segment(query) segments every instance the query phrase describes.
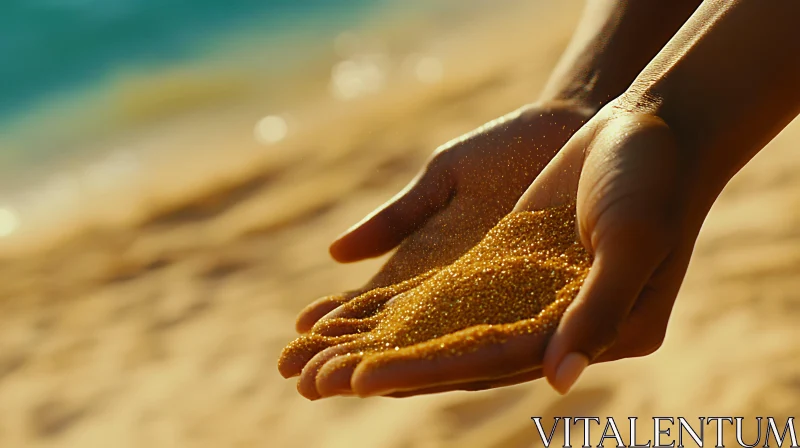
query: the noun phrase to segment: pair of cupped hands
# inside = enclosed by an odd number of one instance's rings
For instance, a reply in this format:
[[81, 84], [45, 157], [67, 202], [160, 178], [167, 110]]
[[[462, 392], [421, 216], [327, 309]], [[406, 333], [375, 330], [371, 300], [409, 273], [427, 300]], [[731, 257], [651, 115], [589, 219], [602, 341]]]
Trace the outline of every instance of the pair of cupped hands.
[[352, 344], [331, 344], [308, 348], [311, 352], [282, 358], [278, 368], [286, 378], [299, 375], [298, 391], [309, 399], [340, 395], [400, 397], [455, 390], [479, 390], [546, 378], [559, 393], [566, 393], [589, 364], [647, 355], [658, 349], [663, 341], [670, 313], [687, 267], [699, 227], [689, 213], [687, 203], [692, 194], [685, 185], [691, 166], [667, 124], [653, 115], [630, 111], [612, 101], [597, 113], [571, 104], [533, 104], [493, 121], [437, 149], [416, 178], [396, 196], [336, 239], [329, 249], [336, 261], [351, 262], [377, 256], [398, 248], [377, 274], [361, 289], [318, 299], [301, 311], [296, 324], [298, 332], [338, 336], [368, 331], [359, 321], [375, 317], [347, 315], [344, 304], [365, 293], [407, 280], [430, 269], [450, 264], [479, 242], [494, 225], [509, 213], [538, 210], [573, 203], [577, 205], [576, 236], [593, 257], [592, 267], [581, 289], [554, 329], [544, 336], [513, 333], [513, 325], [504, 327], [508, 337], [475, 342], [476, 350], [440, 356], [423, 355], [391, 359], [391, 350], [360, 353], [349, 362], [333, 362], [351, 351]]

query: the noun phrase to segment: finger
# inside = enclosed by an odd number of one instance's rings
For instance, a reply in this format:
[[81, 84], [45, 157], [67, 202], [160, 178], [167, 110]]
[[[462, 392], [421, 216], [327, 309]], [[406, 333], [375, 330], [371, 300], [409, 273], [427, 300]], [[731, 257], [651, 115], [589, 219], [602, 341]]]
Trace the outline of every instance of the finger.
[[614, 344], [598, 356], [592, 363], [593, 364], [614, 361], [621, 359], [632, 358], [646, 356], [656, 351], [660, 346], [663, 341], [663, 337], [668, 317], [668, 313], [667, 316], [655, 316], [646, 322], [630, 323], [632, 314], [626, 320], [619, 330], [619, 336]]
[[673, 252], [659, 267], [638, 297], [635, 304], [628, 317], [620, 328], [620, 332], [617, 342], [597, 359], [597, 363], [625, 358], [644, 356], [651, 354], [660, 348], [664, 341], [669, 320], [679, 288], [691, 255], [691, 248], [678, 253]]
[[434, 157], [427, 167], [397, 195], [337, 238], [330, 247], [330, 253], [338, 262], [352, 262], [381, 255], [392, 249], [427, 221], [429, 217], [447, 205], [454, 191], [455, 182], [445, 168], [441, 157]]
[[305, 307], [299, 314], [296, 321], [295, 325], [297, 333], [306, 333], [324, 316], [348, 301], [357, 293], [346, 293], [343, 294], [328, 296], [318, 299]]
[[[353, 395], [353, 390], [351, 384], [352, 376], [357, 366], [365, 356], [351, 353], [333, 358], [324, 364], [317, 374], [316, 388], [322, 398], [340, 395]], [[393, 393], [386, 396], [398, 398], [447, 392], [452, 391], [477, 391], [514, 385], [535, 380], [544, 377], [541, 368], [534, 368], [532, 370], [484, 380], [437, 386]]]
[[588, 364], [597, 358], [617, 340], [620, 329], [648, 280], [666, 255], [663, 242], [652, 225], [621, 222], [613, 232], [608, 232], [597, 246], [590, 272], [576, 298], [564, 315], [548, 346], [544, 361], [544, 371], [551, 385], [562, 394], [568, 391]]
[[[488, 333], [483, 335], [485, 339], [475, 347], [463, 347], [470, 350], [453, 356], [450, 352], [450, 347], [433, 350], [425, 356], [415, 356], [410, 349], [369, 355], [357, 368], [351, 382], [354, 392], [361, 396], [385, 395], [389, 393], [464, 382], [512, 373], [529, 368], [535, 363], [540, 363], [545, 348], [546, 338], [536, 334], [521, 336], [507, 340], [498, 339], [504, 336], [495, 330], [482, 326]], [[430, 342], [438, 343], [438, 339]]]
[[370, 317], [376, 314], [383, 306], [387, 302], [393, 298], [397, 294], [401, 293], [389, 288], [382, 288], [370, 291], [340, 306], [321, 318], [318, 324], [327, 320], [334, 319], [362, 319]]
[[343, 344], [328, 348], [316, 354], [303, 368], [297, 383], [297, 390], [303, 396], [311, 400], [315, 400], [322, 397], [316, 387], [316, 380], [319, 372], [325, 363], [336, 357], [353, 353], [358, 353], [365, 349], [366, 345], [365, 341], [354, 341], [349, 343]]
[[312, 328], [312, 333], [324, 336], [339, 336], [353, 334], [364, 333], [371, 330], [378, 324], [378, 320], [374, 318], [356, 319], [345, 319], [337, 318], [335, 319], [327, 319], [320, 322]]
[[536, 368], [532, 370], [494, 379], [447, 385], [392, 393], [385, 396], [396, 398], [402, 398], [414, 396], [434, 394], [455, 391], [478, 391], [515, 385], [536, 380], [544, 376], [541, 368]]
[[372, 316], [388, 301], [397, 295], [415, 287], [438, 272], [438, 269], [432, 269], [424, 273], [390, 286], [376, 287], [367, 291], [354, 291], [342, 294], [324, 297], [307, 306], [299, 315], [296, 322], [296, 328], [298, 332], [303, 333], [307, 332], [318, 322], [326, 319], [343, 318], [364, 318]]
[[289, 378], [300, 374], [303, 368], [315, 355], [321, 351], [331, 347], [350, 342], [356, 339], [360, 335], [349, 335], [334, 337], [328, 337], [316, 335], [303, 335], [292, 342], [285, 347], [282, 352], [278, 362], [278, 367], [279, 371], [284, 378]]
[[622, 359], [649, 355], [658, 349], [663, 342], [664, 337], [674, 301], [674, 295], [666, 295], [661, 291], [645, 287], [637, 300], [631, 312], [620, 327], [617, 341], [591, 363], [594, 364], [613, 361]]
[[567, 306], [567, 300], [559, 300], [546, 308], [537, 318], [511, 324], [497, 325], [479, 325], [436, 339], [398, 350], [369, 354], [356, 368], [351, 382], [354, 392], [361, 396], [384, 395], [396, 392], [481, 380], [515, 374], [540, 366], [548, 338], [554, 328], [546, 323], [554, 321]]
[[332, 359], [325, 363], [319, 371], [316, 377], [316, 388], [321, 397], [329, 397], [339, 395], [352, 395], [351, 378], [357, 366], [363, 359], [364, 355], [353, 353], [339, 356]]
[[439, 271], [437, 270], [432, 270], [413, 278], [391, 286], [373, 289], [353, 299], [337, 308], [319, 320], [339, 318], [359, 319], [373, 316], [390, 300], [416, 287]]

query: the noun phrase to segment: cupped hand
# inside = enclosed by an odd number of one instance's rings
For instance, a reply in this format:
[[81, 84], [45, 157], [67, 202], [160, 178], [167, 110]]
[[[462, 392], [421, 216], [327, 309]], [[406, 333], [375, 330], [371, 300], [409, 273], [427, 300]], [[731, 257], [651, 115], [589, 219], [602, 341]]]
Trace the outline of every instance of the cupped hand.
[[[417, 357], [412, 355], [396, 356], [388, 350], [367, 356], [353, 355], [346, 339], [368, 329], [356, 328], [359, 321], [371, 325], [370, 317], [340, 321], [347, 329], [338, 328], [335, 333], [344, 339], [319, 352], [303, 370], [306, 384], [325, 395], [342, 394], [407, 396], [451, 390], [476, 390], [518, 383], [545, 376], [558, 391], [566, 392], [588, 364], [646, 355], [656, 350], [663, 340], [669, 316], [688, 263], [695, 240], [710, 201], [693, 166], [664, 122], [652, 116], [627, 112], [610, 105], [576, 133], [536, 179], [517, 204], [514, 211], [536, 210], [576, 202], [577, 206], [576, 229], [578, 238], [593, 257], [590, 271], [576, 297], [567, 308], [554, 310], [562, 315], [558, 326], [534, 332], [519, 330], [529, 324], [528, 320], [496, 327], [486, 336], [474, 333], [464, 340], [469, 348], [456, 353], [445, 350], [433, 355], [428, 351]], [[328, 374], [316, 376], [320, 369]]]
[[297, 318], [296, 327], [299, 332], [307, 332], [318, 320], [349, 300], [371, 290], [399, 283], [434, 268], [448, 265], [472, 247], [504, 216], [511, 210], [533, 180], [575, 131], [591, 117], [594, 112], [587, 108], [569, 104], [533, 104], [493, 121], [437, 149], [426, 165], [404, 190], [343, 234], [330, 247], [331, 255], [339, 262], [351, 262], [381, 255], [397, 247], [396, 251], [375, 276], [362, 288], [321, 298], [306, 307]]

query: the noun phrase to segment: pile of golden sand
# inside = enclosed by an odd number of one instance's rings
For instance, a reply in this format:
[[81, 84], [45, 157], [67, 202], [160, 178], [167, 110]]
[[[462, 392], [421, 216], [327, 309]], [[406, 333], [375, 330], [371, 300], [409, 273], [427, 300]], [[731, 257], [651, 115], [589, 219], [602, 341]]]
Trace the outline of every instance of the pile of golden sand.
[[[341, 354], [318, 369], [321, 380], [353, 366], [368, 367], [410, 359], [446, 357], [474, 351], [488, 344], [502, 343], [512, 336], [528, 335], [545, 339], [555, 328], [563, 312], [576, 296], [590, 268], [591, 258], [576, 237], [575, 206], [569, 205], [535, 212], [513, 213], [502, 219], [476, 246], [450, 265], [427, 272], [407, 281], [368, 292], [343, 305], [340, 312], [351, 317], [328, 319], [312, 327], [310, 334], [301, 336], [284, 349], [278, 366], [284, 376], [295, 376], [310, 359], [324, 348], [337, 346]], [[319, 398], [318, 392], [304, 387], [302, 378], [298, 385], [300, 392], [311, 398]], [[342, 335], [329, 335], [338, 328], [353, 328]]]

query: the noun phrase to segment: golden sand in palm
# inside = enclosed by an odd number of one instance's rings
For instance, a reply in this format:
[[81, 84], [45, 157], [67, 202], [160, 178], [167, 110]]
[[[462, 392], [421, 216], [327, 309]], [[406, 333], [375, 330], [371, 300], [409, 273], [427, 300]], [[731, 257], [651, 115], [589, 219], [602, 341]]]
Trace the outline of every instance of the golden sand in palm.
[[[501, 220], [479, 244], [451, 265], [390, 287], [373, 290], [344, 305], [345, 315], [353, 316], [348, 319], [330, 319], [317, 324], [310, 335], [302, 336], [284, 350], [284, 357], [303, 351], [343, 344], [360, 357], [380, 357], [383, 352], [393, 352], [390, 356], [441, 356], [470, 350], [476, 340], [501, 340], [515, 334], [546, 332], [554, 328], [567, 306], [575, 297], [589, 270], [592, 259], [575, 237], [575, 210], [573, 205], [533, 212], [514, 213]], [[332, 328], [347, 324], [355, 333], [337, 337], [323, 336]], [[395, 297], [387, 304], [383, 304], [388, 297]]]

